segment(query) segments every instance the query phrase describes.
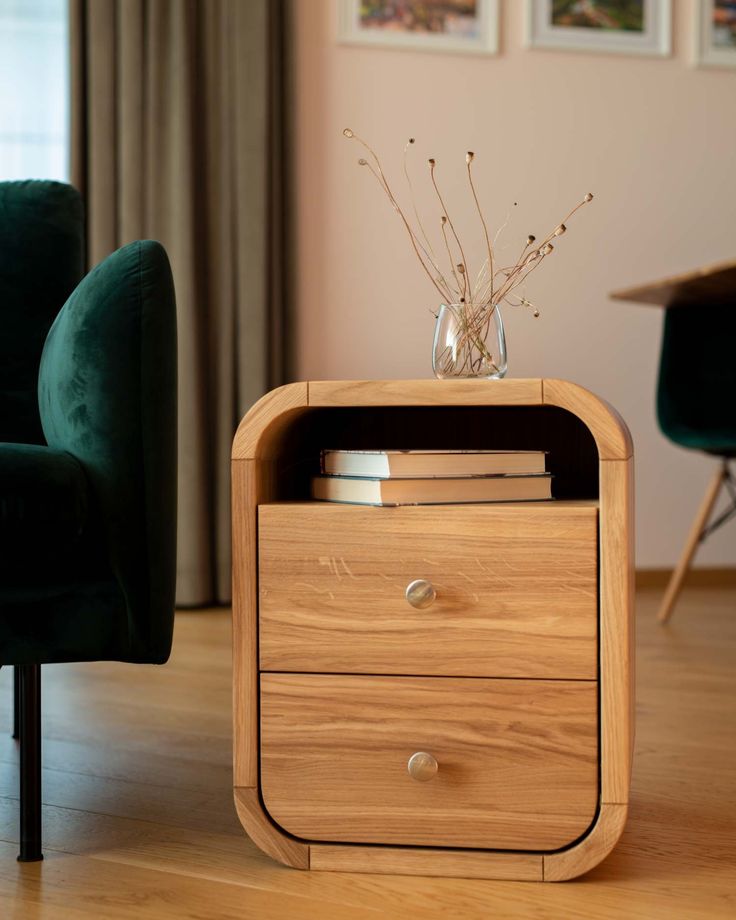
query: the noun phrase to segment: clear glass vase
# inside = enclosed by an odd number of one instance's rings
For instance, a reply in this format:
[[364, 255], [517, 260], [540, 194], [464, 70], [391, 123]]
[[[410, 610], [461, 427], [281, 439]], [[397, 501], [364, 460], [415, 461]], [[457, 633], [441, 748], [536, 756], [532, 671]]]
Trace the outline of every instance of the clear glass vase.
[[432, 363], [435, 376], [440, 379], [453, 378], [472, 378], [499, 379], [505, 376], [507, 369], [505, 334], [500, 309], [494, 305], [477, 306], [460, 303], [441, 305], [436, 322], [434, 338]]

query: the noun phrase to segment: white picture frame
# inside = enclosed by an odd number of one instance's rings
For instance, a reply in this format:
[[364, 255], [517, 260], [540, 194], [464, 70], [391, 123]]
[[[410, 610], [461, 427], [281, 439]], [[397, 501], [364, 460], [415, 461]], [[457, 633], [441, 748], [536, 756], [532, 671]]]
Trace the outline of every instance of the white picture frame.
[[[736, 3], [725, 0], [695, 0], [695, 24], [694, 35], [695, 39], [694, 60], [695, 66], [716, 67], [727, 67], [736, 68]], [[719, 40], [715, 18], [716, 11], [720, 8], [726, 13], [732, 12], [734, 17], [734, 25], [731, 31], [734, 41], [730, 44]]]
[[[637, 31], [607, 27], [598, 28], [594, 27], [556, 24], [552, 21], [554, 13], [554, 0], [527, 0], [526, 13], [525, 47], [640, 55], [667, 56], [671, 54], [672, 45], [671, 32], [671, 0], [642, 0], [642, 29]], [[605, 0], [588, 0], [587, 5], [592, 8], [599, 7], [598, 11], [603, 21], [615, 22], [616, 12], [607, 13]], [[571, 15], [581, 14], [587, 0], [570, 0]]]
[[[368, 25], [361, 20], [361, 7], [368, 5], [360, 0], [338, 0], [338, 41], [343, 44], [368, 46], [390, 49], [493, 55], [497, 54], [499, 49], [498, 28], [498, 0], [416, 0], [417, 8], [435, 7], [441, 24], [445, 14], [452, 16], [452, 7], [459, 7], [458, 12], [450, 22], [447, 33], [407, 29], [391, 18], [391, 13], [396, 4], [386, 0], [373, 0], [373, 5], [380, 7], [385, 4], [387, 19], [385, 25]], [[463, 5], [473, 9], [472, 23], [462, 11]], [[406, 0], [410, 9], [415, 0]]]

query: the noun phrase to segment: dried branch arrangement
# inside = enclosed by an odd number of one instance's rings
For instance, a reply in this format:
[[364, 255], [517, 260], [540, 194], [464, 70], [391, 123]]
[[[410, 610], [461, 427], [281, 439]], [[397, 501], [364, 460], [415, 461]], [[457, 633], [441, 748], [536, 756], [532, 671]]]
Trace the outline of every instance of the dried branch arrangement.
[[[369, 144], [348, 128], [342, 134], [361, 145], [367, 154], [358, 160], [359, 165], [368, 169], [376, 180], [404, 225], [417, 259], [445, 304], [462, 306], [468, 340], [479, 347], [495, 308], [503, 303], [530, 308], [535, 317], [540, 316], [536, 304], [515, 292], [555, 249], [554, 241], [566, 232], [569, 219], [582, 207], [594, 198], [589, 192], [539, 243], [535, 235], [529, 234], [515, 264], [498, 266], [495, 248], [500, 235], [508, 223], [508, 217], [492, 239], [480, 204], [473, 179], [472, 166], [476, 155], [471, 151], [466, 152], [465, 161], [469, 188], [483, 233], [486, 255], [473, 281], [465, 251], [440, 189], [436, 175], [437, 165], [435, 158], [428, 158], [429, 175], [433, 193], [438, 204], [442, 259], [438, 258], [418, 212], [408, 165], [408, 153], [415, 143], [415, 138], [409, 138], [404, 148], [403, 167], [413, 214], [414, 225], [400, 205], [387, 180], [378, 157]], [[449, 265], [449, 272], [439, 266], [446, 260]]]

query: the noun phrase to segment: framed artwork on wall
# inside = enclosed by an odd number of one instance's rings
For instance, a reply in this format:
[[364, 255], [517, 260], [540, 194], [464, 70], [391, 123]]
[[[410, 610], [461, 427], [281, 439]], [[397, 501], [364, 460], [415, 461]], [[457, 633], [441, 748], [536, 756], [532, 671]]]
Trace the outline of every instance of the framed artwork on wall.
[[339, 0], [338, 40], [343, 43], [413, 50], [492, 54], [498, 52], [498, 0]]
[[526, 45], [530, 47], [610, 52], [627, 54], [668, 55], [671, 50], [671, 0], [527, 0]]
[[695, 35], [696, 39], [695, 62], [702, 65], [736, 67], [736, 0], [697, 0], [696, 24]]

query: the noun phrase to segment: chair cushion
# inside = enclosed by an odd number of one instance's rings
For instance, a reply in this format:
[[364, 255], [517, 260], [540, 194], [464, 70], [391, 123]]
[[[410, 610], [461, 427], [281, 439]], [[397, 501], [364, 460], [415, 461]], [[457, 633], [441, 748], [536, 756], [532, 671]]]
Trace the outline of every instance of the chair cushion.
[[48, 335], [41, 362], [38, 394], [43, 430], [49, 445], [74, 455], [84, 467], [101, 525], [100, 542], [104, 545], [108, 563], [124, 595], [127, 608], [127, 638], [116, 654], [127, 661], [165, 661], [170, 652], [173, 624], [176, 559], [176, 313], [172, 275], [166, 252], [157, 241], [132, 242], [110, 255], [85, 277], [62, 308]]
[[0, 664], [23, 664], [115, 658], [127, 644], [127, 622], [123, 594], [109, 567], [88, 479], [79, 461], [65, 451], [34, 445], [0, 443]]
[[43, 446], [0, 442], [0, 567], [4, 584], [10, 577], [14, 582], [20, 575], [19, 568], [34, 570], [52, 564], [56, 567], [59, 560], [71, 553], [83, 534], [88, 517], [88, 486], [81, 463], [68, 453]]
[[660, 426], [665, 435], [680, 446], [726, 456], [734, 456], [736, 452], [736, 402], [733, 397], [736, 390], [736, 361], [733, 354], [733, 346], [736, 339], [736, 310], [732, 302], [673, 306], [665, 311], [657, 396], [657, 412]]
[[81, 277], [83, 269], [83, 210], [80, 195], [73, 187], [59, 182], [31, 180], [14, 182], [0, 182], [0, 442], [45, 444], [41, 428], [37, 399], [37, 386], [39, 363], [46, 336], [55, 317]]

